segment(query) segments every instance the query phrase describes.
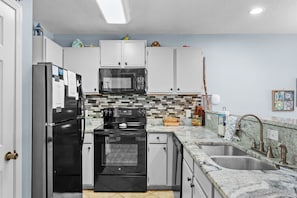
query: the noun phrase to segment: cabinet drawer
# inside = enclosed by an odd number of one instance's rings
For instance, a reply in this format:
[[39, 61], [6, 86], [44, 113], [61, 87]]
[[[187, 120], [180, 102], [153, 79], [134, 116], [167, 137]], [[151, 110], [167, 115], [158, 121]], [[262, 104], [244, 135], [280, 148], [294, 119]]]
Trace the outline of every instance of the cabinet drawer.
[[193, 163], [194, 165], [193, 159], [186, 149], [184, 147], [183, 152], [183, 157], [186, 162], [189, 166], [189, 167], [193, 173]]
[[212, 197], [213, 187], [211, 182], [210, 182], [205, 174], [197, 164], [194, 164], [194, 177], [196, 178], [200, 185], [203, 190], [208, 197]]
[[151, 143], [167, 143], [167, 134], [161, 133], [150, 133], [149, 136], [148, 140], [150, 144]]
[[86, 133], [84, 137], [84, 144], [93, 144], [93, 134], [91, 133]]

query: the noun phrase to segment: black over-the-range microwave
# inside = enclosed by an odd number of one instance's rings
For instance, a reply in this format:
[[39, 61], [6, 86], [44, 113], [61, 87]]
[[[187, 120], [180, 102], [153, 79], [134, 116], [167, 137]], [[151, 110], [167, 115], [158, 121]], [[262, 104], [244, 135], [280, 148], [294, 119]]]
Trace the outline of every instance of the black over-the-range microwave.
[[145, 94], [146, 92], [146, 73], [147, 73], [145, 68], [126, 69], [124, 68], [119, 69], [103, 68], [99, 68], [99, 93], [110, 93], [115, 94], [126, 93], [130, 93]]

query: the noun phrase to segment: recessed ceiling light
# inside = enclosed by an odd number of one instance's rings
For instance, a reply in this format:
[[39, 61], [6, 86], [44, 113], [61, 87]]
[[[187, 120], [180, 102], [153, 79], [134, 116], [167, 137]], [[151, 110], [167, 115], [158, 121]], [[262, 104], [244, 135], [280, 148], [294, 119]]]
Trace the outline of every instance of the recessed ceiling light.
[[97, 3], [103, 15], [106, 22], [112, 24], [125, 24], [129, 22], [129, 15], [127, 2], [124, 0], [96, 0]]
[[255, 8], [251, 9], [249, 13], [252, 15], [257, 15], [263, 12], [264, 9], [260, 7]]

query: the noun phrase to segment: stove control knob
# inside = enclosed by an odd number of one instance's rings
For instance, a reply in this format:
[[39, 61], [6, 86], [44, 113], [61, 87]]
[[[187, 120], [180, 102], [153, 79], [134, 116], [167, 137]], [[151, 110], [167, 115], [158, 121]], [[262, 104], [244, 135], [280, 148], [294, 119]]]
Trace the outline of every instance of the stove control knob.
[[108, 111], [109, 110], [105, 109], [103, 111], [103, 116], [106, 117], [108, 116]]
[[146, 114], [146, 110], [144, 109], [142, 109], [142, 115], [145, 116]]
[[108, 114], [109, 117], [112, 117], [113, 113], [112, 109], [109, 109]]

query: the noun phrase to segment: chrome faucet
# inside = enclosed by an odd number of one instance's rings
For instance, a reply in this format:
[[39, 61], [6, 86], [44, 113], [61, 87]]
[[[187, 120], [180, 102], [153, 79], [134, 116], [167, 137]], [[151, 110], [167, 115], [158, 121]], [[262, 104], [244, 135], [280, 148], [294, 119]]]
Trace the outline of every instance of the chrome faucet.
[[238, 121], [236, 125], [236, 133], [238, 133], [241, 129], [241, 122], [243, 119], [243, 118], [251, 116], [252, 117], [256, 118], [260, 125], [260, 147], [259, 149], [257, 148], [255, 143], [253, 143], [253, 145], [251, 149], [252, 149], [261, 153], [265, 155], [266, 155], [266, 153], [264, 149], [263, 132], [263, 124], [259, 117], [255, 116], [257, 115], [249, 114], [245, 114], [247, 115], [243, 115]]
[[284, 165], [288, 164], [286, 160], [287, 149], [285, 145], [280, 143], [278, 145], [281, 149], [281, 159], [280, 163]]

